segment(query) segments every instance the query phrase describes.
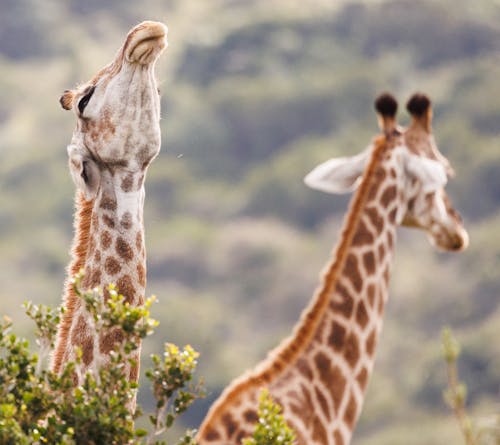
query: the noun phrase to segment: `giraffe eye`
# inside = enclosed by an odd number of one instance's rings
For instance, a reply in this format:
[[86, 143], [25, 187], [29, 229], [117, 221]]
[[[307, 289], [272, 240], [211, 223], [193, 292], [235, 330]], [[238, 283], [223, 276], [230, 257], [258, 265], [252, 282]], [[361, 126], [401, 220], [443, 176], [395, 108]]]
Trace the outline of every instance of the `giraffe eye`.
[[95, 90], [95, 86], [92, 86], [86, 94], [82, 97], [78, 103], [78, 109], [81, 115], [83, 112], [85, 108], [88, 104]]

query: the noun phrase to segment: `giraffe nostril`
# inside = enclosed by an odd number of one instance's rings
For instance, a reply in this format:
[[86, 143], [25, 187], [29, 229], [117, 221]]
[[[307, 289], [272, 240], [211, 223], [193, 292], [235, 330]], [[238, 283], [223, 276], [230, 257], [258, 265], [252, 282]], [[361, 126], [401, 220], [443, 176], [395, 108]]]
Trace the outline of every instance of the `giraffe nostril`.
[[467, 246], [468, 242], [468, 238], [459, 235], [455, 235], [457, 236], [454, 236], [453, 241], [451, 247], [453, 251], [459, 251], [464, 250]]

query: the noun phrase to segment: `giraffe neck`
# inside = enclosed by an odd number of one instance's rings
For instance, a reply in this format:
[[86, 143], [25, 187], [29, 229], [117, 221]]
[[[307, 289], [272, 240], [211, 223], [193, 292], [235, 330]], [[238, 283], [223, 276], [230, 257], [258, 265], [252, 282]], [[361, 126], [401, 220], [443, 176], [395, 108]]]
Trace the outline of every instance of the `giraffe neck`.
[[[142, 304], [146, 285], [146, 262], [144, 242], [143, 215], [144, 189], [143, 184], [144, 176], [135, 177], [129, 173], [122, 175], [107, 172], [103, 176], [103, 184], [100, 192], [94, 201], [86, 201], [79, 192], [76, 199], [77, 212], [75, 222], [76, 232], [72, 252], [73, 259], [68, 269], [69, 278], [75, 275], [80, 269], [84, 268], [84, 277], [81, 284], [82, 290], [102, 288], [106, 297], [108, 284], [115, 283], [119, 293], [132, 305]], [[62, 363], [75, 359], [75, 347], [82, 349], [82, 367], [78, 370], [80, 379], [86, 370], [99, 368], [108, 361], [109, 352], [120, 339], [120, 333], [115, 330], [101, 332], [98, 339], [92, 328], [93, 324], [80, 298], [75, 295], [72, 285], [67, 281], [64, 302], [66, 311], [59, 328], [58, 339], [53, 359], [53, 371], [60, 372]], [[131, 380], [137, 380], [138, 367], [128, 370]]]
[[396, 171], [387, 169], [385, 159], [391, 157], [384, 137], [377, 140], [362, 182], [353, 200], [333, 259], [327, 267], [322, 283], [309, 307], [305, 310], [291, 337], [286, 340], [253, 371], [244, 375], [227, 388], [210, 410], [200, 429], [198, 436], [199, 444], [237, 444], [242, 438], [250, 435], [255, 421], [258, 392], [266, 385], [275, 399], [282, 405], [285, 418], [295, 430], [300, 444], [313, 444], [346, 445], [350, 439], [354, 425], [359, 415], [366, 385], [373, 367], [375, 346], [382, 326], [382, 315], [387, 296], [387, 290], [396, 226]]

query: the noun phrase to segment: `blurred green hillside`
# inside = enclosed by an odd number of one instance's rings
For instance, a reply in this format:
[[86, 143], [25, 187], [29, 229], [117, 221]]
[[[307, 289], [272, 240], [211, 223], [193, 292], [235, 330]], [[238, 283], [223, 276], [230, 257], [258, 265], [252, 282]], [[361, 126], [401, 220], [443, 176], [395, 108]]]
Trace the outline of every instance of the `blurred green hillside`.
[[[461, 255], [434, 252], [422, 233], [401, 229], [385, 327], [362, 419], [353, 442], [357, 445], [429, 444], [460, 443], [459, 431], [440, 397], [445, 384], [445, 366], [440, 354], [439, 333], [443, 325], [451, 325], [465, 347], [460, 372], [469, 385], [472, 415], [497, 411], [500, 385], [500, 208], [500, 3], [496, 0], [343, 1], [311, 0], [105, 0], [0, 0], [0, 314], [9, 314], [27, 336], [30, 328], [19, 307], [24, 299], [59, 305], [71, 239], [74, 188], [66, 165], [66, 151], [75, 117], [59, 108], [58, 99], [63, 90], [87, 79], [112, 58], [129, 28], [145, 18], [168, 23], [170, 46], [157, 67], [163, 103], [163, 150], [148, 172], [145, 211], [149, 291], [160, 299], [152, 314], [162, 322], [157, 334], [144, 345], [144, 356], [160, 349], [164, 339], [179, 344], [190, 343], [202, 353], [200, 370], [209, 388], [209, 399], [197, 403], [185, 423], [196, 427], [211, 402], [231, 379], [258, 361], [288, 333], [314, 291], [320, 271], [330, 255], [348, 200], [306, 189], [302, 177], [318, 163], [336, 155], [354, 154], [364, 148], [377, 131], [372, 102], [378, 93], [389, 89], [399, 98], [402, 111], [406, 100], [416, 89], [430, 94], [435, 106], [434, 128], [439, 149], [450, 159], [458, 174], [447, 187], [456, 207], [462, 212], [471, 237], [471, 247]], [[149, 404], [145, 390], [139, 395]], [[401, 111], [402, 124], [409, 120]]]

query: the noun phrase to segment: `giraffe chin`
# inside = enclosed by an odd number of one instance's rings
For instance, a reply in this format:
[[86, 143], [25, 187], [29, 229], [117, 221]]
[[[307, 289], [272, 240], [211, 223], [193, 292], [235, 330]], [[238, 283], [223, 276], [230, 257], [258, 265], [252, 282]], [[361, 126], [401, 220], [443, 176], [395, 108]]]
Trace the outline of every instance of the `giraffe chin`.
[[438, 235], [430, 234], [428, 235], [431, 243], [433, 245], [438, 249], [443, 251], [452, 252], [460, 252], [464, 250], [468, 247], [469, 243], [469, 237], [468, 232], [461, 228], [455, 233], [437, 234]]
[[159, 22], [143, 22], [135, 27], [129, 34], [129, 38], [126, 44], [125, 53], [125, 58], [128, 63], [137, 63], [143, 65], [147, 65], [155, 62], [164, 49], [168, 46], [167, 38], [168, 28], [163, 24]]

